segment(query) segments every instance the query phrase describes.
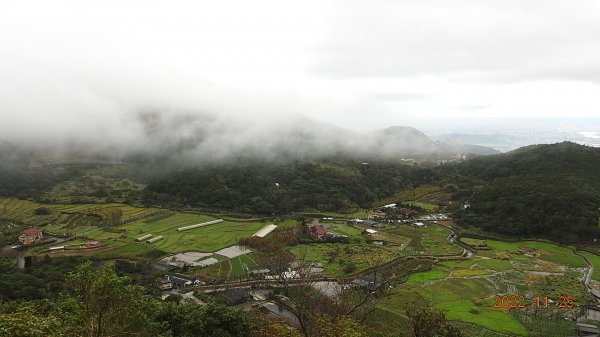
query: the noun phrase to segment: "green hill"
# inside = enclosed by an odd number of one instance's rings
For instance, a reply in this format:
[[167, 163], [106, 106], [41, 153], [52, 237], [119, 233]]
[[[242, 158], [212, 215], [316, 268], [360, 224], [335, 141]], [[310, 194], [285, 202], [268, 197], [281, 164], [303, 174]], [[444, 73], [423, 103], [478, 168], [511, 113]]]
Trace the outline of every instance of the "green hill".
[[461, 224], [511, 236], [545, 238], [565, 242], [588, 240], [600, 236], [598, 225], [600, 201], [600, 149], [565, 142], [557, 144], [529, 146], [501, 155], [473, 159], [461, 165], [456, 171], [462, 176], [463, 183], [460, 198], [470, 203], [470, 208], [459, 211], [455, 214]]
[[366, 163], [350, 160], [331, 160], [327, 161], [296, 162], [278, 165], [270, 164], [257, 164], [218, 166], [210, 168], [191, 168], [164, 175], [150, 182], [145, 190], [144, 197], [145, 202], [151, 204], [170, 203], [226, 209], [259, 214], [286, 213], [309, 209], [344, 212], [360, 207], [369, 209], [374, 201], [390, 196], [407, 188], [431, 182], [433, 178], [431, 170], [396, 162], [383, 161]]

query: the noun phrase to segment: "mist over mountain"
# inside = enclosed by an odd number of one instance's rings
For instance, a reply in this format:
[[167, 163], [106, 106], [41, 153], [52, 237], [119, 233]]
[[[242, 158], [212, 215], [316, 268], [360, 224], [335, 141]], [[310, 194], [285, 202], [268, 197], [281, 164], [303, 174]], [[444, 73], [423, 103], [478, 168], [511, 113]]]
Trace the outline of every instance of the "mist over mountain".
[[395, 158], [410, 157], [423, 158], [427, 157], [448, 158], [456, 154], [489, 154], [498, 152], [491, 149], [457, 144], [436, 143], [421, 132], [411, 127], [398, 126], [364, 134], [347, 130], [298, 115], [282, 117], [266, 114], [259, 116], [251, 116], [170, 111], [148, 110], [125, 116], [125, 122], [114, 126], [117, 137], [103, 137], [93, 134], [86, 138], [65, 134], [62, 139], [43, 142], [6, 143], [3, 153], [14, 153], [14, 147], [21, 147], [42, 153], [48, 159], [81, 157], [128, 161], [163, 160], [179, 164], [210, 164], [248, 159], [280, 162], [288, 160], [321, 158], [335, 156], [358, 158]]

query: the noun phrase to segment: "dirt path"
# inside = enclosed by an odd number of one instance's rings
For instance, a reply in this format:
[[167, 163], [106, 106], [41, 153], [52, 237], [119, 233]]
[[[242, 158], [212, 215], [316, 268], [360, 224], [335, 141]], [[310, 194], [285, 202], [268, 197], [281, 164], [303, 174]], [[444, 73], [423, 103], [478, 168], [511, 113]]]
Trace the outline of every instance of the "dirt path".
[[575, 254], [581, 257], [585, 260], [589, 267], [589, 268], [584, 278], [584, 284], [587, 290], [597, 301], [600, 305], [600, 292], [599, 292], [590, 286], [592, 275], [594, 271], [594, 267], [590, 260], [584, 255], [580, 253], [576, 250], [576, 249], [572, 248], [571, 249], [574, 253]]

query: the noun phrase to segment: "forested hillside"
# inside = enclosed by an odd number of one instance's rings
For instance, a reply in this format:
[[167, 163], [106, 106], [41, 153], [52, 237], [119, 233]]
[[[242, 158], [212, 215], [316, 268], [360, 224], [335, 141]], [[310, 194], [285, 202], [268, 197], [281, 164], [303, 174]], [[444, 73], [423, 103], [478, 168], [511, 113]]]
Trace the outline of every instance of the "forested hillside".
[[520, 149], [506, 154], [470, 160], [457, 167], [445, 167], [442, 173], [460, 183], [461, 191], [456, 195], [460, 200], [469, 202], [470, 207], [455, 213], [461, 224], [511, 236], [540, 237], [565, 242], [594, 239], [600, 235], [598, 225], [600, 201], [600, 149], [565, 142], [559, 144], [532, 146]]
[[415, 166], [410, 166], [398, 161], [361, 163], [363, 162], [339, 160], [341, 161], [315, 161], [276, 165], [270, 164], [256, 164], [182, 170], [157, 179], [150, 183], [145, 192], [144, 199], [146, 203], [168, 203], [231, 209], [243, 212], [266, 214], [275, 213], [285, 213], [308, 209], [335, 211], [342, 212], [355, 207], [370, 208], [373, 202], [407, 188], [430, 182], [434, 179], [432, 170]]

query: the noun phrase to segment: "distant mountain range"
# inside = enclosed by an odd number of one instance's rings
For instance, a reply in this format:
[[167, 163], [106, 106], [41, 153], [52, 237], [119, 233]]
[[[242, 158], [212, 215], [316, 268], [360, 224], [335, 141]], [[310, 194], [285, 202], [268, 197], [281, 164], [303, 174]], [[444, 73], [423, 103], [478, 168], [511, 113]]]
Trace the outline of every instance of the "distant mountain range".
[[[257, 121], [249, 121], [229, 119], [200, 118], [196, 115], [187, 119], [182, 117], [172, 118], [152, 114], [140, 116], [138, 122], [141, 133], [125, 144], [116, 140], [104, 140], [95, 142], [91, 140], [64, 142], [53, 147], [52, 141], [37, 147], [30, 145], [27, 150], [39, 150], [47, 159], [102, 158], [111, 161], [121, 160], [142, 162], [158, 160], [180, 164], [196, 164], [234, 161], [239, 160], [262, 160], [278, 162], [289, 160], [315, 159], [331, 157], [346, 157], [358, 159], [397, 158], [428, 159], [448, 159], [461, 155], [487, 155], [500, 153], [500, 151], [484, 146], [446, 140], [433, 140], [417, 129], [406, 126], [396, 126], [364, 134], [351, 131], [300, 116], [270, 120], [264, 124]], [[0, 152], [14, 153], [18, 145], [4, 141], [0, 146]]]

